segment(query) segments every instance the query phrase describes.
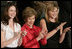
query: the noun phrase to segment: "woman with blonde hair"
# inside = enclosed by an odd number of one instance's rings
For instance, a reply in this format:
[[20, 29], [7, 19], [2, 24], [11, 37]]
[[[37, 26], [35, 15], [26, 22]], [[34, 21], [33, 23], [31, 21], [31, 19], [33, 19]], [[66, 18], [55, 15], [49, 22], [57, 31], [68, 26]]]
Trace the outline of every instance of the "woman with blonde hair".
[[[45, 1], [41, 2], [42, 3], [41, 4], [38, 3], [40, 6], [42, 4], [44, 5], [46, 6], [43, 6], [47, 8], [45, 9], [43, 7], [41, 8], [45, 10], [43, 11], [42, 10], [42, 15], [40, 15], [44, 17], [40, 19], [40, 25], [42, 28], [43, 32], [48, 32], [47, 36], [46, 36], [48, 40], [47, 41], [47, 45], [44, 47], [51, 48], [57, 48], [59, 45], [59, 43], [62, 43], [65, 37], [66, 32], [69, 30], [70, 30], [71, 27], [68, 27], [63, 30], [63, 26], [67, 23], [66, 22], [58, 28], [60, 28], [60, 31], [56, 30], [57, 31], [54, 31], [56, 27], [57, 29], [57, 25], [58, 27], [60, 23], [58, 20], [59, 16], [58, 18], [59, 11], [59, 7], [57, 1]], [[42, 45], [41, 47], [43, 47]]]

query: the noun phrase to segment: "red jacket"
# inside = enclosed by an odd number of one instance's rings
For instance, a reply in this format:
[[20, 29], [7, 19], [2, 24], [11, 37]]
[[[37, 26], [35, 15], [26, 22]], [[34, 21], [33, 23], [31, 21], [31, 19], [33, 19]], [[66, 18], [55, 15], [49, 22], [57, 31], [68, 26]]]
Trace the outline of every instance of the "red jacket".
[[[36, 39], [39, 34], [41, 30], [41, 28], [34, 25], [33, 24], [33, 28], [29, 28], [29, 26], [28, 26], [25, 24], [24, 24], [21, 29], [21, 31], [22, 31], [26, 30], [27, 34], [23, 37], [22, 38], [22, 46], [25, 48], [40, 48], [40, 47], [39, 43]], [[47, 41], [46, 42], [46, 38], [40, 40], [42, 45], [46, 45]]]

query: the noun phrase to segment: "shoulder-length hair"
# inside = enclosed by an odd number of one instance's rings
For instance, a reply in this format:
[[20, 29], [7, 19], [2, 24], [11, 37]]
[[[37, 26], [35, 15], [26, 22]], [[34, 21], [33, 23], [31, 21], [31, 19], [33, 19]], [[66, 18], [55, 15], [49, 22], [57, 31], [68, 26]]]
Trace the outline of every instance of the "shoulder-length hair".
[[8, 2], [4, 9], [4, 12], [1, 18], [2, 23], [8, 25], [9, 24], [9, 20], [10, 18], [8, 14], [8, 11], [11, 6], [15, 6], [16, 8], [16, 15], [13, 20], [15, 22], [19, 22], [17, 17], [18, 11], [18, 10], [15, 3], [11, 2]]
[[[46, 11], [45, 16], [46, 20], [49, 22], [50, 22], [49, 19], [48, 11], [50, 11], [54, 9], [55, 6], [58, 10], [59, 8], [57, 1], [50, 1], [44, 4], [48, 5], [47, 6], [46, 10], [44, 11]], [[56, 19], [55, 18], [56, 22], [60, 22], [58, 20], [58, 15]]]

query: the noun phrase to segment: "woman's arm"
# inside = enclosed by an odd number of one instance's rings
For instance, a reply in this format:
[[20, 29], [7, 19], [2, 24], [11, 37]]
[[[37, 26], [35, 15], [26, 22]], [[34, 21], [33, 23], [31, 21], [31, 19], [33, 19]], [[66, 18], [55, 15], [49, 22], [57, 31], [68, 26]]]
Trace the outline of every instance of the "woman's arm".
[[65, 22], [63, 23], [62, 23], [55, 29], [51, 31], [47, 34], [46, 39], [48, 39], [54, 35], [60, 28], [66, 24], [66, 22]]
[[44, 19], [41, 19], [40, 21], [40, 25], [42, 28], [46, 27], [46, 23]]
[[47, 32], [46, 39], [48, 39], [54, 35], [59, 29], [58, 26], [57, 28], [53, 30], [48, 33]]
[[48, 32], [45, 20], [43, 19], [41, 19], [40, 22], [40, 26], [44, 32]]
[[[32, 48], [36, 46], [37, 43], [38, 45], [38, 41], [39, 41], [43, 38], [45, 37], [43, 35], [40, 31], [40, 34], [35, 38], [31, 40], [26, 43], [27, 42], [23, 42], [22, 41], [24, 48]], [[23, 39], [23, 38], [22, 37], [22, 39]], [[25, 39], [26, 39], [26, 38], [25, 37]]]
[[67, 29], [66, 27], [60, 37], [59, 43], [62, 43], [65, 37], [66, 32], [68, 32], [69, 31], [71, 27], [67, 27]]
[[21, 46], [22, 42], [22, 37], [20, 37], [18, 42], [18, 46]]
[[16, 36], [15, 36], [12, 38], [6, 41], [5, 38], [5, 32], [3, 31], [1, 31], [1, 48], [2, 48], [11, 43], [15, 40], [20, 37], [20, 34], [19, 34]]
[[61, 26], [60, 31], [60, 36], [62, 34], [63, 30], [63, 26]]

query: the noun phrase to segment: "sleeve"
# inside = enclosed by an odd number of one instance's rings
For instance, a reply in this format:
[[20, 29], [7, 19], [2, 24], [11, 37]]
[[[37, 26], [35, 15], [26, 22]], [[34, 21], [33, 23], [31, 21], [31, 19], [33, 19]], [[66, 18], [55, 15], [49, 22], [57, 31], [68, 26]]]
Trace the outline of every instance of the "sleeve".
[[[43, 46], [47, 44], [47, 41], [45, 36], [44, 38], [40, 40], [40, 41]], [[38, 31], [39, 29], [39, 33], [42, 29], [39, 27]]]
[[21, 31], [25, 30], [25, 27], [23, 25], [21, 28]]
[[21, 25], [17, 23], [17, 28], [18, 30], [16, 31], [20, 32], [21, 30]]
[[[22, 37], [22, 44], [24, 48], [33, 48], [37, 47], [38, 44], [39, 46], [38, 40], [37, 42], [36, 38], [33, 39], [29, 41], [28, 42], [29, 38], [28, 40], [26, 35], [25, 37]], [[23, 31], [25, 29], [24, 26], [20, 29]], [[36, 36], [38, 34], [37, 32]], [[27, 33], [27, 35], [28, 35], [28, 34]]]
[[4, 24], [1, 22], [1, 31], [5, 31], [6, 28]]
[[40, 40], [41, 43], [44, 47], [47, 43], [46, 37], [45, 36], [44, 38]]
[[36, 26], [35, 30], [36, 29], [35, 35], [38, 36], [41, 30], [41, 28]]
[[35, 47], [35, 44], [38, 44], [38, 41], [35, 39], [32, 40], [26, 43], [23, 42], [22, 44], [24, 48], [31, 48]]

